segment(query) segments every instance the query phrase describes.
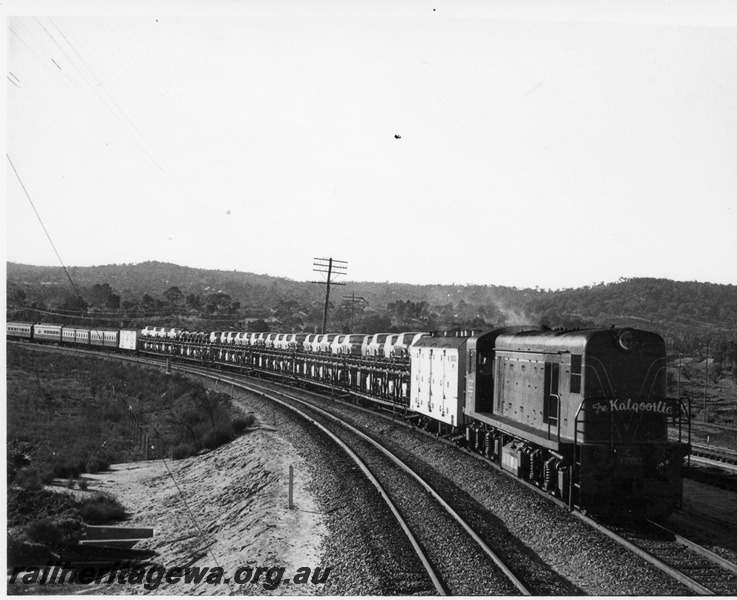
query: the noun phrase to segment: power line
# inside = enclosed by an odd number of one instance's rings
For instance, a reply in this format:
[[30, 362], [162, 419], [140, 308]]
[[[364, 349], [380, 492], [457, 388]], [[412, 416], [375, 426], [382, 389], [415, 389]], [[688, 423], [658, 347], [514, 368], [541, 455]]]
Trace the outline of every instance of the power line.
[[[81, 106], [92, 106], [86, 110], [101, 126], [101, 130], [117, 133], [122, 141], [133, 151], [133, 157], [141, 164], [143, 169], [158, 176], [163, 175], [182, 198], [190, 201], [207, 218], [214, 219], [212, 213], [198, 197], [187, 191], [179, 179], [154, 147], [166, 136], [154, 136], [156, 143], [144, 132], [154, 126], [135, 116], [136, 106], [125, 102], [126, 96], [117, 90], [113, 79], [103, 83], [94, 71], [95, 52], [91, 58], [85, 44], [75, 40], [70, 31], [63, 31], [52, 18], [46, 18], [52, 26], [45, 26], [41, 19], [35, 17], [35, 25], [43, 31], [40, 36], [35, 32], [22, 29], [24, 33], [40, 50], [40, 54], [34, 51], [16, 31], [11, 30], [45, 67], [49, 73], [48, 63], [52, 53], [58, 55], [55, 62], [61, 69], [61, 76], [56, 69], [50, 76], [63, 84], [74, 86]], [[99, 48], [110, 47], [110, 34], [103, 30]], [[120, 61], [125, 52], [112, 53]], [[18, 20], [13, 26], [21, 30], [21, 24]], [[183, 228], [191, 231], [186, 224], [182, 224]], [[98, 27], [97, 23], [93, 21], [93, 26]], [[38, 114], [42, 115], [47, 111], [42, 111]], [[58, 33], [53, 32], [52, 25]]]
[[[169, 474], [177, 490], [178, 494], [184, 505], [201, 538], [205, 535], [205, 533], [200, 526], [194, 514], [190, 508], [185, 496], [163, 456], [161, 459]], [[208, 548], [208, 552], [213, 559], [218, 568], [222, 569], [219, 564], [212, 548]], [[229, 580], [227, 578], [226, 581], [232, 593], [233, 588]]]
[[77, 296], [81, 299], [81, 296], [74, 283], [56, 248], [34, 204], [21, 179], [8, 154], [6, 152], [6, 156], [15, 174], [39, 221], [56, 255], [67, 276], [72, 287]]

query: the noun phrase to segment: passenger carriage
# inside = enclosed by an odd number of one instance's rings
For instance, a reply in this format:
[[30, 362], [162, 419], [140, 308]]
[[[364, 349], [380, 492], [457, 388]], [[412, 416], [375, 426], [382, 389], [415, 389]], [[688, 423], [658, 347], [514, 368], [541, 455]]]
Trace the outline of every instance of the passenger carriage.
[[32, 341], [32, 332], [33, 334], [32, 324], [28, 323], [14, 322], [6, 322], [6, 335], [7, 339]]

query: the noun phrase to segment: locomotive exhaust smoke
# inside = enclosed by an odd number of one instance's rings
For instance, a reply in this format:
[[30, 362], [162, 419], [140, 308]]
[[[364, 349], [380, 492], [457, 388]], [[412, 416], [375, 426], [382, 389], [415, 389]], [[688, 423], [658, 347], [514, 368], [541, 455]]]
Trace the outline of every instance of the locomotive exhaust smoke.
[[502, 305], [497, 305], [497, 309], [505, 316], [505, 325], [509, 326], [518, 325], [540, 325], [540, 317], [531, 315], [525, 311], [520, 311], [512, 308], [508, 308]]

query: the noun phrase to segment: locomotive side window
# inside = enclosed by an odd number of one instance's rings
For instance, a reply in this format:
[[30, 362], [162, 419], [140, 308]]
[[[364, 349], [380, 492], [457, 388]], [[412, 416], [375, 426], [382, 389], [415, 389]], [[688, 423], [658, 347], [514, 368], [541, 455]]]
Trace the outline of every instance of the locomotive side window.
[[570, 393], [581, 394], [581, 384], [582, 362], [582, 355], [573, 354], [571, 357], [570, 391]]

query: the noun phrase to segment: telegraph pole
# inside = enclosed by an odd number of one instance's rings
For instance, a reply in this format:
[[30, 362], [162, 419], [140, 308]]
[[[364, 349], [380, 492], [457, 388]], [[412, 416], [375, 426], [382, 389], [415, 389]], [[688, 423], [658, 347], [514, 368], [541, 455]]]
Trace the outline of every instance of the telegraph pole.
[[356, 301], [368, 303], [366, 299], [362, 297], [356, 297], [354, 292], [349, 296], [343, 296], [344, 305], [350, 302], [351, 306], [351, 315], [349, 333], [353, 333], [353, 321], [355, 305]]
[[706, 349], [705, 370], [704, 393], [704, 415], [703, 420], [706, 421], [707, 403], [708, 380], [709, 372], [709, 340], [707, 335], [706, 344]]
[[326, 331], [327, 317], [330, 291], [331, 285], [345, 285], [345, 283], [333, 281], [332, 277], [346, 274], [348, 264], [346, 261], [334, 260], [332, 257], [327, 259], [323, 258], [315, 258], [313, 271], [327, 274], [326, 281], [318, 281], [312, 282], [322, 285], [326, 285], [326, 293], [323, 317], [322, 331], [323, 335]]

